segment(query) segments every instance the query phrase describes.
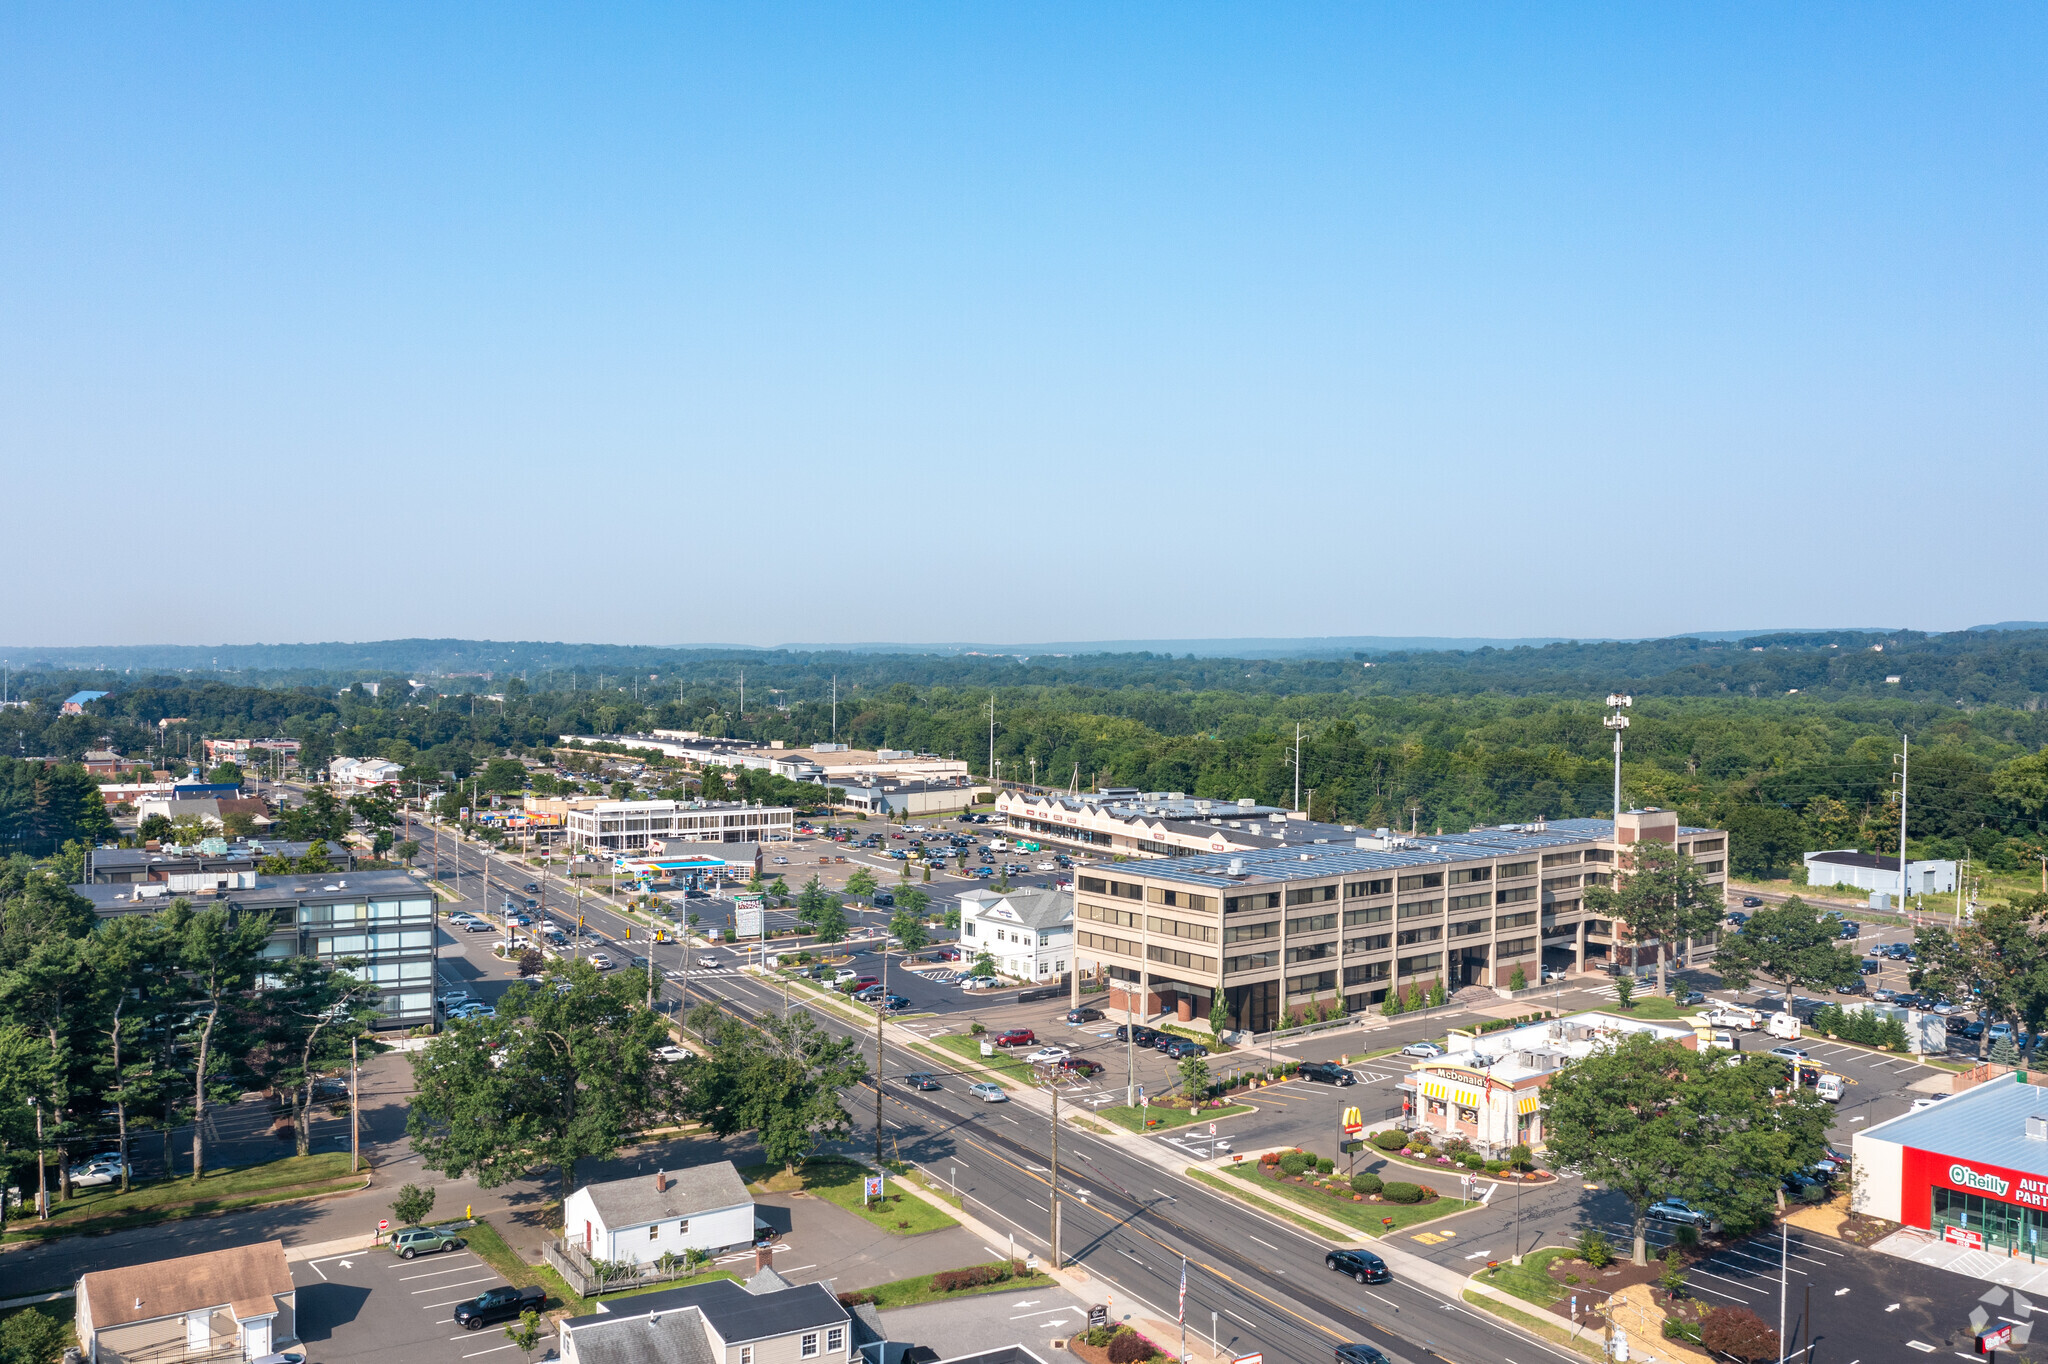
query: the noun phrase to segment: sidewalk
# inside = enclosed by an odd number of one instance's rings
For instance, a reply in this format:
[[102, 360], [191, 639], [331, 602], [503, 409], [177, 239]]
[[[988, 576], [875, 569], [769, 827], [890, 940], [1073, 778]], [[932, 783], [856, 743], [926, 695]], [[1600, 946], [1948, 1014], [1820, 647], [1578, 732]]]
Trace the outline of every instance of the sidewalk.
[[1922, 1229], [1904, 1228], [1876, 1242], [1871, 1249], [1926, 1266], [2025, 1292], [2048, 1293], [2048, 1263], [1945, 1242]]

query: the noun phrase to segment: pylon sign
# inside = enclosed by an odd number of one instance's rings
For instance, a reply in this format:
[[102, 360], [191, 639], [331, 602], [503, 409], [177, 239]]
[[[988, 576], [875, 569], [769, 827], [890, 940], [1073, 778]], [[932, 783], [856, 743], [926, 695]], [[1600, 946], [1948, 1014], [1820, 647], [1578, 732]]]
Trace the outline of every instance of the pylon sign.
[[1347, 1135], [1355, 1135], [1362, 1130], [1363, 1125], [1361, 1110], [1357, 1107], [1349, 1107], [1344, 1112], [1342, 1120], [1343, 1129]]

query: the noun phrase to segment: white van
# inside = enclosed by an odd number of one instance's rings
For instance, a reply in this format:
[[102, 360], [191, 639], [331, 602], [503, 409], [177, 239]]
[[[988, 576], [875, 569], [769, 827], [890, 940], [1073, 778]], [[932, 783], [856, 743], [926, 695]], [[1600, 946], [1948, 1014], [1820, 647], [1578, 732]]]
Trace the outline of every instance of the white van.
[[1798, 1040], [1801, 1036], [1801, 1025], [1798, 1019], [1792, 1014], [1782, 1012], [1771, 1015], [1766, 1025], [1766, 1030], [1770, 1036], [1787, 1040]]
[[1815, 1092], [1822, 1100], [1832, 1103], [1837, 1103], [1841, 1100], [1844, 1090], [1844, 1081], [1842, 1076], [1832, 1073], [1822, 1073], [1815, 1084]]

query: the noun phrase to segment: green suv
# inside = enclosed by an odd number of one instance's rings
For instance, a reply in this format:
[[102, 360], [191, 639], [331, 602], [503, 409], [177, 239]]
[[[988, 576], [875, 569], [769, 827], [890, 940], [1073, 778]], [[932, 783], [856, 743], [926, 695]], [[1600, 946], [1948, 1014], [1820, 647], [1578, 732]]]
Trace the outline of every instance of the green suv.
[[440, 1251], [454, 1251], [466, 1247], [466, 1239], [450, 1232], [429, 1228], [404, 1228], [391, 1234], [390, 1249], [402, 1258], [410, 1259], [419, 1254]]

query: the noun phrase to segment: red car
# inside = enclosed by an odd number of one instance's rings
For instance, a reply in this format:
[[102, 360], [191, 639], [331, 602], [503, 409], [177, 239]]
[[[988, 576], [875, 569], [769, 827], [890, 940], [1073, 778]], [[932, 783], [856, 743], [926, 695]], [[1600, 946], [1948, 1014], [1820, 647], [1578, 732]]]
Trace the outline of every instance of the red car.
[[1030, 1028], [1008, 1030], [999, 1034], [994, 1040], [995, 1045], [1002, 1047], [1030, 1045], [1036, 1042], [1035, 1033]]

